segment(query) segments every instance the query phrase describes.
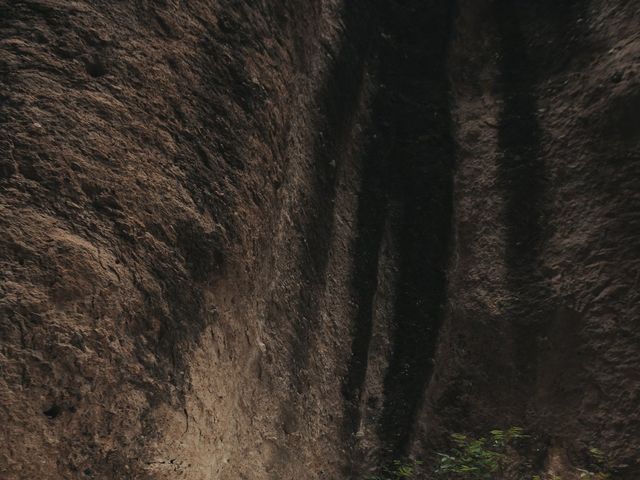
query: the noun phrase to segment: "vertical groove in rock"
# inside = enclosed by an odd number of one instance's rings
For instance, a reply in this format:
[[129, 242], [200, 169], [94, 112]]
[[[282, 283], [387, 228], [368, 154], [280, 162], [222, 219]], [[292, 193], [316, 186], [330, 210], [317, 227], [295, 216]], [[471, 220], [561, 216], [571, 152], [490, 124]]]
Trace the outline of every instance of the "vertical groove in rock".
[[398, 204], [399, 214], [396, 236], [399, 254], [391, 359], [384, 381], [384, 404], [380, 421], [380, 433], [390, 454], [396, 456], [405, 453], [432, 369], [432, 364], [446, 297], [446, 272], [450, 250], [454, 151], [446, 65], [453, 7], [451, 2], [431, 1], [406, 4], [389, 2], [384, 12], [383, 34], [390, 35], [381, 55], [382, 69], [381, 78], [387, 97], [387, 115], [393, 132], [388, 162], [390, 201]]
[[[550, 295], [549, 291], [541, 291], [540, 287], [545, 281], [542, 277], [540, 255], [544, 238], [544, 212], [543, 208], [548, 174], [541, 151], [541, 130], [537, 116], [536, 90], [538, 83], [535, 68], [530, 59], [516, 2], [512, 0], [502, 0], [494, 4], [499, 50], [499, 70], [498, 85], [502, 94], [502, 108], [498, 120], [497, 181], [504, 195], [504, 222], [506, 229], [506, 245], [505, 258], [507, 283], [513, 294], [514, 303], [511, 307], [514, 336], [514, 359], [516, 368], [521, 376], [534, 384], [537, 351], [536, 338], [544, 336], [544, 323], [548, 321], [549, 313], [540, 313]], [[536, 312], [537, 318], [530, 318], [532, 312]]]

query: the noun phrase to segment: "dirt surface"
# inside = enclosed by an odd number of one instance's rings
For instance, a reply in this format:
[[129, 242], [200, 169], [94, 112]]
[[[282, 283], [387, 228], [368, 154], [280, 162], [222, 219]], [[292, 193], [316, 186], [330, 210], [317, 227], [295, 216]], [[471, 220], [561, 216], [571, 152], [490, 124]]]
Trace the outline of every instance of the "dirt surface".
[[0, 479], [354, 479], [384, 462], [410, 453], [428, 461], [452, 433], [520, 425], [540, 439], [539, 466], [566, 474], [595, 446], [607, 455], [618, 479], [635, 479], [640, 471], [640, 336], [639, 319], [640, 219], [640, 7], [632, 0], [551, 1], [499, 0], [214, 1], [0, 0], [0, 425]]

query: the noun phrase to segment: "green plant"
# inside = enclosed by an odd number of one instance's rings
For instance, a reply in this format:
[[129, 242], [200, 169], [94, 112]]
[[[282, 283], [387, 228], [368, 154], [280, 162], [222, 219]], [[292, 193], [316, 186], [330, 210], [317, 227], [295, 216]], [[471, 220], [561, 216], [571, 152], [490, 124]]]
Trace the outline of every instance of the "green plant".
[[513, 427], [507, 430], [492, 430], [489, 436], [476, 438], [461, 434], [453, 434], [451, 437], [455, 446], [449, 454], [439, 453], [439, 461], [435, 473], [439, 478], [467, 480], [491, 480], [502, 474], [508, 462], [507, 449], [515, 440], [526, 437], [520, 427]]
[[578, 468], [579, 475], [580, 479], [587, 480], [606, 480], [610, 479], [610, 475], [605, 472], [606, 464], [606, 456], [600, 449], [591, 447], [589, 450], [590, 464], [588, 469]]
[[[494, 480], [503, 478], [526, 480], [563, 480], [556, 474], [542, 473], [534, 474], [531, 460], [524, 453], [522, 447], [527, 446], [517, 441], [530, 437], [519, 427], [512, 427], [506, 430], [493, 430], [483, 437], [475, 437], [458, 433], [450, 435], [454, 446], [448, 453], [438, 453], [438, 461], [430, 479], [453, 480]], [[422, 478], [423, 470], [418, 467], [423, 463], [419, 461], [404, 461], [396, 460], [375, 475], [366, 477], [362, 480], [401, 480]], [[607, 462], [604, 453], [596, 448], [589, 448], [590, 460], [586, 468], [575, 468], [581, 480], [611, 480], [606, 468]]]
[[367, 477], [363, 480], [401, 480], [415, 478], [417, 467], [423, 463], [419, 461], [405, 461], [395, 460], [379, 474]]

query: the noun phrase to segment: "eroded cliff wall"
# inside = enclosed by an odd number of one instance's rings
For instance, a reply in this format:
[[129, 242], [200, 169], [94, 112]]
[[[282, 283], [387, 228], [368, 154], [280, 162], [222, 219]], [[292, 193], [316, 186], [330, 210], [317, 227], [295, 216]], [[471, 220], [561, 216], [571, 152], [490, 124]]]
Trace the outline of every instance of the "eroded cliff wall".
[[626, 478], [638, 471], [640, 329], [637, 325], [640, 206], [639, 118], [640, 8], [632, 1], [551, 2], [446, 0], [412, 1], [107, 1], [0, 1], [0, 260], [0, 392], [3, 447], [0, 452], [1, 478], [350, 479], [386, 460], [410, 452], [425, 458], [453, 432], [519, 424], [545, 440], [540, 463], [560, 454], [567, 467], [591, 445], [604, 450]]

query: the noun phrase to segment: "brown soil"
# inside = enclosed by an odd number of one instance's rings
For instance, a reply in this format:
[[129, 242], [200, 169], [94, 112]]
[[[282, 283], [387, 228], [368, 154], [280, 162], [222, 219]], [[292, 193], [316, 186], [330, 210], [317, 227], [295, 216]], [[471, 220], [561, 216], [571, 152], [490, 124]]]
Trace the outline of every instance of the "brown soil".
[[564, 472], [584, 462], [588, 447], [603, 449], [617, 478], [634, 480], [640, 472], [640, 274], [640, 6], [634, 0], [438, 0], [208, 1], [0, 0], [0, 425], [0, 479], [354, 479], [390, 459], [409, 454], [429, 460], [454, 431], [481, 432], [494, 427], [523, 426], [539, 440], [539, 466]]

